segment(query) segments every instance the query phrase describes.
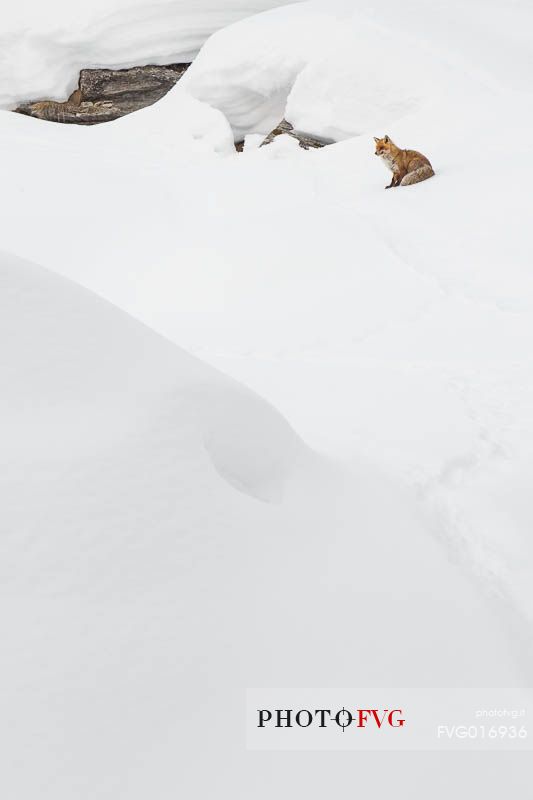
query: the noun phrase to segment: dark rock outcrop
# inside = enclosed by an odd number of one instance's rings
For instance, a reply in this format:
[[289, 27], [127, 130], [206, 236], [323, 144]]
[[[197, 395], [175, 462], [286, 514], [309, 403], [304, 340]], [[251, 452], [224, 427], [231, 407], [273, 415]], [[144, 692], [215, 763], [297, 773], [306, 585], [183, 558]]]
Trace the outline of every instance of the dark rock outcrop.
[[164, 66], [148, 65], [119, 70], [105, 69], [82, 69], [80, 74], [78, 87], [65, 102], [61, 102], [46, 100], [24, 104], [15, 109], [19, 113], [55, 122], [89, 125], [110, 121], [152, 104], [164, 96], [178, 81], [190, 64], [173, 64]]
[[279, 124], [265, 139], [260, 146], [263, 147], [273, 142], [275, 138], [281, 135], [288, 135], [296, 139], [301, 147], [306, 150], [316, 148], [320, 148], [333, 143], [333, 141], [295, 130], [293, 126], [289, 122], [284, 119]]

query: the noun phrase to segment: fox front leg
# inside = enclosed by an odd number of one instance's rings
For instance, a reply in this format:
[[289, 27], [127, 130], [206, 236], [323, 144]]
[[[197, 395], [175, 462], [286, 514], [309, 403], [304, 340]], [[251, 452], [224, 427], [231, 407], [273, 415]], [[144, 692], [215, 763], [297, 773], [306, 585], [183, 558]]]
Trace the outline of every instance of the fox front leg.
[[396, 173], [393, 173], [393, 175], [390, 184], [385, 187], [385, 189], [387, 189], [398, 186], [399, 182], [398, 177]]

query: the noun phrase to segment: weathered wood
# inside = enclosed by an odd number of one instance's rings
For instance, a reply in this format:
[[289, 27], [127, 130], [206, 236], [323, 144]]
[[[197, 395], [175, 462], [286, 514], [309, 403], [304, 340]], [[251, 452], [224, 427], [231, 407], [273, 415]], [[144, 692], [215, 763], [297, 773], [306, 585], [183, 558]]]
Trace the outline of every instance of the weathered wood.
[[63, 123], [91, 125], [113, 120], [152, 104], [163, 97], [178, 81], [190, 64], [174, 64], [165, 66], [150, 65], [121, 70], [101, 69], [84, 69], [80, 71], [79, 85], [66, 102], [61, 102], [46, 100], [24, 104], [15, 109], [19, 113], [51, 121]]

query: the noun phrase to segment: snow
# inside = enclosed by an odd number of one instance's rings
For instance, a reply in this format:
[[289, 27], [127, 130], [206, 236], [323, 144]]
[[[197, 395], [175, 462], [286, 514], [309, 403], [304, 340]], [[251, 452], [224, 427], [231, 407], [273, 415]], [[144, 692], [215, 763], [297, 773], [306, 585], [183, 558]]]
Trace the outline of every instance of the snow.
[[[0, 617], [4, 650], [1, 743], [10, 796], [128, 798], [191, 796], [253, 798], [335, 795], [358, 779], [369, 792], [378, 769], [383, 795], [447, 798], [460, 786], [489, 798], [522, 793], [528, 763], [480, 754], [449, 760], [446, 772], [437, 756], [386, 759], [378, 754], [347, 762], [328, 754], [246, 754], [241, 745], [243, 689], [256, 686], [512, 686], [531, 682], [533, 398], [530, 165], [521, 142], [533, 119], [527, 72], [531, 7], [523, 1], [436, 5], [429, 14], [421, 0], [376, 5], [363, 1], [289, 5], [239, 22], [213, 35], [182, 82], [157, 105], [106, 125], [79, 129], [0, 112], [2, 230], [0, 234], [2, 407], [3, 579], [8, 600]], [[388, 176], [374, 153], [373, 136], [387, 133], [401, 146], [422, 150], [434, 165], [437, 176], [416, 186], [384, 192]], [[259, 136], [284, 116], [306, 131], [342, 140], [323, 150], [304, 152], [290, 136], [258, 149]], [[247, 135], [245, 152], [236, 154], [232, 141]]]
[[220, 35], [213, 35], [202, 49], [183, 85], [188, 92], [223, 111], [233, 128], [236, 140], [243, 139], [246, 134], [257, 132], [268, 134], [281, 120], [291, 87], [302, 68], [323, 47], [323, 41], [334, 36], [340, 23], [335, 15], [321, 7], [316, 8], [306, 3], [281, 9], [281, 13], [269, 12], [251, 17], [246, 24], [238, 23], [223, 30]]
[[[308, 450], [279, 414], [264, 401], [85, 290], [34, 265], [4, 254], [0, 260], [3, 390], [1, 416], [5, 463], [1, 476], [3, 503], [2, 586], [9, 599], [0, 616], [3, 647], [1, 744], [4, 757], [3, 781], [24, 796], [130, 798], [175, 796], [175, 790], [246, 797], [257, 767], [240, 746], [242, 690], [245, 686], [354, 681], [385, 685], [394, 677], [399, 683], [462, 685], [461, 681], [511, 685], [520, 679], [513, 659], [508, 653], [511, 620], [449, 562], [419, 522], [413, 497], [371, 467], [342, 469]], [[255, 796], [270, 797], [280, 779], [295, 787], [302, 779], [298, 769], [271, 758], [277, 769], [264, 777]], [[341, 788], [352, 770], [348, 763], [331, 777], [330, 786]], [[20, 754], [32, 762], [32, 770], [20, 771]]]
[[0, 108], [11, 108], [24, 101], [43, 99], [65, 100], [77, 85], [79, 69], [90, 67], [124, 68], [141, 64], [165, 64], [191, 61], [207, 38], [216, 30], [250, 14], [281, 4], [281, 0], [225, 0], [221, 2], [176, 0], [154, 3], [143, 0], [94, 0], [88, 3], [53, 0], [43, 3], [38, 0], [22, 0], [3, 9], [0, 43]]
[[365, 0], [355, 4], [349, 0], [313, 0], [261, 13], [212, 35], [182, 83], [190, 93], [222, 110], [231, 123], [237, 140], [252, 132], [268, 133], [283, 115], [299, 130], [338, 140], [380, 129], [418, 111], [428, 115], [440, 103], [453, 107], [461, 97], [508, 90], [530, 93], [528, 26], [531, 14], [527, 3], [514, 3], [512, 16], [499, 1], [472, 0], [466, 9], [455, 0], [429, 11], [417, 0], [400, 4], [375, 4]]
[[[157, 105], [109, 125], [88, 129], [43, 124], [11, 114], [2, 114], [2, 150], [11, 154], [4, 166], [5, 197], [3, 247], [66, 275], [102, 295], [169, 337], [257, 389], [286, 414], [295, 428], [313, 447], [347, 458], [368, 456], [416, 488], [433, 508], [451, 546], [529, 615], [532, 609], [528, 590], [529, 515], [503, 527], [491, 521], [507, 514], [507, 504], [484, 515], [470, 494], [476, 484], [493, 488], [502, 469], [519, 475], [532, 458], [529, 404], [532, 383], [528, 346], [533, 295], [528, 228], [527, 163], [515, 149], [501, 159], [501, 145], [531, 125], [531, 105], [517, 101], [517, 92], [479, 86], [466, 74], [461, 93], [401, 116], [388, 130], [399, 143], [424, 150], [437, 168], [437, 178], [406, 192], [382, 192], [387, 177], [373, 151], [371, 132], [320, 152], [302, 153], [288, 136], [269, 147], [234, 155], [231, 131], [222, 113], [189, 96], [190, 85], [179, 86]], [[255, 40], [245, 33], [287, 16], [287, 23], [306, 14], [307, 4], [271, 11], [231, 27], [212, 38], [197, 62], [200, 74], [214, 46], [223, 61], [236, 53], [235, 40], [242, 34], [245, 53]], [[277, 53], [260, 74], [275, 86]], [[313, 24], [318, 6], [311, 3], [308, 34], [319, 35]], [[351, 93], [340, 83], [336, 98], [341, 107]], [[448, 485], [448, 475], [461, 475], [462, 491]], [[242, 110], [255, 105], [244, 90]], [[516, 580], [516, 561], [525, 574]], [[517, 420], [506, 410], [516, 407]], [[449, 119], [462, 120], [450, 129]]]
[[[470, 65], [466, 72], [462, 60], [438, 52], [428, 59], [428, 45], [422, 36], [415, 38], [409, 33], [412, 14], [403, 5], [397, 28], [385, 26], [379, 15], [375, 20], [366, 5], [337, 0], [327, 3], [317, 1], [285, 7], [246, 19], [215, 34], [206, 44], [183, 80], [183, 85], [190, 93], [222, 110], [232, 125], [237, 141], [252, 132], [268, 133], [284, 115], [299, 130], [314, 133], [326, 139], [342, 140], [395, 122], [402, 117], [454, 96], [457, 91], [480, 91], [487, 82], [480, 64]], [[399, 35], [398, 27], [407, 29]]]

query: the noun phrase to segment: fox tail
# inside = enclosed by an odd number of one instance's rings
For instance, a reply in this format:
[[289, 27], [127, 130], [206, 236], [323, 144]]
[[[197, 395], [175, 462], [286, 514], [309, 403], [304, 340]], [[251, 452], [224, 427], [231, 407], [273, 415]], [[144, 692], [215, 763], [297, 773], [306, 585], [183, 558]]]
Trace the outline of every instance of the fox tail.
[[425, 180], [431, 177], [435, 174], [433, 168], [428, 163], [423, 165], [404, 176], [401, 182], [400, 186], [408, 186]]

